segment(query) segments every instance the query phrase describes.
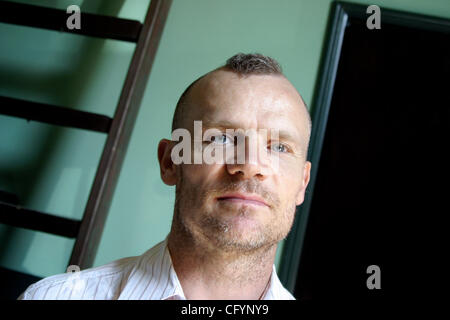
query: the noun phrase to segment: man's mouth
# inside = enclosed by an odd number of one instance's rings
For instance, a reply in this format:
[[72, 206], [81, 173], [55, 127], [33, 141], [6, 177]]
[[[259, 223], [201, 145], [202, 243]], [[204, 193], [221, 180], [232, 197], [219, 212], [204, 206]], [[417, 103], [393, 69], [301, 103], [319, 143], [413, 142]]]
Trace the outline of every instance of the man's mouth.
[[234, 193], [230, 193], [217, 197], [218, 202], [219, 201], [226, 201], [239, 203], [246, 204], [261, 206], [265, 206], [269, 207], [269, 205], [263, 198], [258, 195], [254, 194]]

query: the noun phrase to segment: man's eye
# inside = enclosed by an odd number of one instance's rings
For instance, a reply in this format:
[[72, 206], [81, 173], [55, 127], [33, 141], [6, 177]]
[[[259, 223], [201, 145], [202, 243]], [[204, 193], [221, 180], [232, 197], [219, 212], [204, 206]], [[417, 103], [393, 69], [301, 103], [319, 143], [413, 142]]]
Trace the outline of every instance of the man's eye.
[[289, 151], [288, 147], [286, 145], [279, 143], [274, 143], [270, 145], [270, 149], [273, 151], [280, 152], [284, 153]]
[[218, 144], [225, 144], [233, 142], [233, 140], [225, 134], [219, 134], [211, 137], [211, 142]]

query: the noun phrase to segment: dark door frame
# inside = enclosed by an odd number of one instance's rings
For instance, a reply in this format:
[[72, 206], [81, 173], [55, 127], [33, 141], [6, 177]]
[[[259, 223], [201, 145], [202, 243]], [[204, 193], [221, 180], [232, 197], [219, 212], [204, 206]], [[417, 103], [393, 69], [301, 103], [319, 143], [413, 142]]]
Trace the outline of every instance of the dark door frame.
[[[366, 20], [370, 14], [366, 13], [368, 5], [364, 5], [338, 1], [332, 3], [332, 7], [325, 38], [325, 48], [322, 54], [319, 74], [312, 105], [312, 131], [308, 155], [308, 159], [312, 164], [310, 182], [305, 195], [304, 203], [297, 208], [296, 217], [291, 231], [285, 242], [281, 258], [279, 277], [286, 289], [293, 293], [296, 285], [302, 250], [312, 199], [324, 137], [326, 129], [336, 76], [346, 28], [350, 18]], [[381, 8], [381, 28], [383, 28], [383, 23], [439, 32], [450, 33], [450, 20], [441, 18]], [[378, 31], [374, 28], [373, 32]]]

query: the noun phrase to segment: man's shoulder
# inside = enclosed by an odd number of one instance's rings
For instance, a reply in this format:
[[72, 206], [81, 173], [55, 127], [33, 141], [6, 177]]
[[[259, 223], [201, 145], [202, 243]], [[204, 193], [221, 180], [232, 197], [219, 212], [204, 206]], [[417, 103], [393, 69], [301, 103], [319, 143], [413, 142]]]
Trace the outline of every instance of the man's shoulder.
[[62, 299], [93, 299], [91, 298], [105, 299], [114, 298], [121, 281], [127, 276], [140, 256], [134, 256], [116, 260], [104, 265], [79, 271], [63, 273], [47, 277], [31, 285], [19, 296], [18, 300], [23, 300], [34, 299], [38, 300], [45, 299], [55, 300]]
[[296, 300], [295, 298], [286, 288], [282, 287], [282, 289], [280, 291], [280, 300]]
[[294, 296], [292, 295], [290, 291], [289, 291], [279, 282], [272, 290], [271, 294], [270, 294], [268, 299], [279, 300], [296, 300]]
[[267, 295], [266, 294], [266, 298], [272, 300], [272, 299], [277, 300], [296, 300], [294, 296], [286, 289], [279, 279], [277, 273], [276, 269], [274, 264], [271, 279], [271, 284], [270, 289]]

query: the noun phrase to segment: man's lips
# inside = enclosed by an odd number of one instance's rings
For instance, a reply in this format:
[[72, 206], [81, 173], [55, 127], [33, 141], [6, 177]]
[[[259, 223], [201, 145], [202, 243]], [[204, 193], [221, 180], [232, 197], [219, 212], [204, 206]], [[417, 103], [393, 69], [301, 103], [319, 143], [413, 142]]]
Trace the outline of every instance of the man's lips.
[[219, 201], [226, 201], [237, 202], [241, 203], [257, 205], [262, 206], [269, 206], [267, 202], [261, 197], [257, 195], [252, 194], [234, 193], [230, 193], [217, 197], [218, 202]]

